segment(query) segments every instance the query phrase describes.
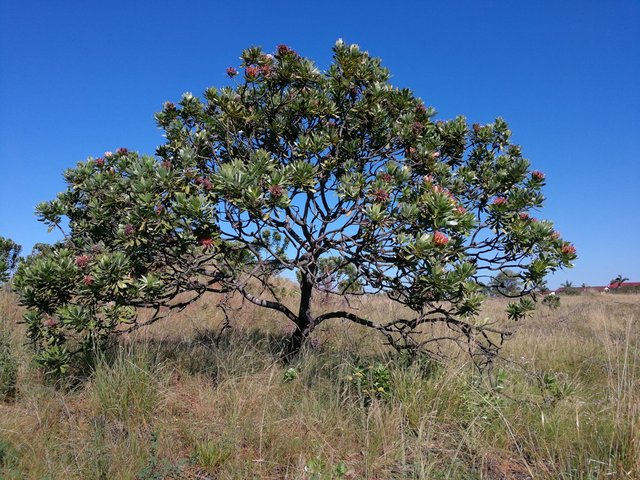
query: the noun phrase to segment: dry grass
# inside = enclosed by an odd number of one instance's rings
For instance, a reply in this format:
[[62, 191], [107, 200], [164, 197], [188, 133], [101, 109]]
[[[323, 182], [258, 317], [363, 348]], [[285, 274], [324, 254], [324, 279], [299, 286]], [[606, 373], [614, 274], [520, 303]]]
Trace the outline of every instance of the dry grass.
[[[222, 320], [213, 297], [188, 308], [180, 315], [126, 340], [119, 350], [99, 362], [92, 377], [69, 389], [49, 385], [30, 362], [29, 352], [15, 323], [20, 314], [13, 297], [7, 292], [0, 293], [0, 333], [9, 337], [11, 358], [17, 368], [15, 395], [0, 402], [0, 478], [100, 479], [205, 478], [244, 479], [413, 478], [417, 479], [640, 478], [640, 295], [586, 295], [562, 298], [562, 307], [554, 312], [542, 306], [533, 318], [520, 324], [503, 351], [505, 358], [491, 371], [491, 381], [478, 377], [462, 355], [443, 368], [426, 362], [410, 364], [391, 358], [373, 333], [338, 322], [326, 325], [317, 335], [319, 345], [286, 367], [278, 361], [278, 342], [288, 325], [275, 315], [245, 306], [234, 313], [235, 329], [218, 338], [216, 334]], [[358, 307], [382, 318], [394, 313], [391, 303], [382, 299], [368, 299]], [[497, 314], [500, 305], [489, 301], [486, 316]], [[375, 381], [385, 392], [367, 393]]]

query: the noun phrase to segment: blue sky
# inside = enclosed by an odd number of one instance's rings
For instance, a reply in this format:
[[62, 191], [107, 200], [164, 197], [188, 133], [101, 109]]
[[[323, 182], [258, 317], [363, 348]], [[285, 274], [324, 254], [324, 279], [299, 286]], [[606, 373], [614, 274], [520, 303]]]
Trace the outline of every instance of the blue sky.
[[640, 191], [640, 1], [454, 1], [442, 2], [322, 1], [167, 2], [10, 1], [0, 0], [0, 235], [11, 237], [30, 251], [34, 242], [57, 240], [33, 216], [34, 206], [64, 189], [61, 172], [84, 158], [123, 146], [150, 154], [163, 139], [152, 118], [165, 100], [177, 100], [185, 90], [200, 95], [205, 88], [226, 83], [225, 67], [236, 64], [242, 48], [259, 44], [269, 51], [282, 42], [326, 67], [334, 41], [339, 37], [381, 57], [392, 73], [394, 85], [411, 88], [446, 119], [462, 113], [472, 122], [487, 122], [500, 115], [509, 122], [515, 139], [534, 166], [547, 174], [546, 205], [539, 217], [555, 220], [557, 229], [578, 248], [579, 258], [574, 268], [553, 277], [552, 287], [567, 279], [577, 284], [603, 284], [619, 273], [640, 282]]

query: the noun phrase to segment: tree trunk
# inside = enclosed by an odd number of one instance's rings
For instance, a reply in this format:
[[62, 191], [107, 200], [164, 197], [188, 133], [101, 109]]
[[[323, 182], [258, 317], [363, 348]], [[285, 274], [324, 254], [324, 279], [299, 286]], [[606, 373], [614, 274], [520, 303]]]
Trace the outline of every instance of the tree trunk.
[[301, 280], [301, 295], [299, 307], [298, 317], [296, 321], [296, 329], [289, 339], [285, 347], [283, 354], [285, 361], [292, 359], [301, 349], [305, 341], [315, 328], [315, 319], [311, 312], [311, 303], [313, 288], [311, 282], [310, 283], [305, 275]]

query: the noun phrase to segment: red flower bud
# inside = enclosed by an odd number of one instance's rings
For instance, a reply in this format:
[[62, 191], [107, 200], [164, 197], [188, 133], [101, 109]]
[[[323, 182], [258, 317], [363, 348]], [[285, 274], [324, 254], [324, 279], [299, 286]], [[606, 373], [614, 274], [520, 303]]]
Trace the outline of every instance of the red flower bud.
[[525, 212], [523, 212], [519, 214], [519, 218], [522, 220], [526, 220], [529, 219], [529, 214]]
[[458, 214], [465, 214], [466, 212], [466, 211], [465, 207], [460, 205], [461, 206], [457, 206], [456, 209], [455, 209]]
[[43, 323], [46, 327], [50, 328], [55, 326], [59, 323], [58, 320], [52, 317], [48, 317]]
[[257, 77], [260, 72], [259, 68], [254, 66], [247, 66], [245, 70], [246, 76], [247, 78], [252, 79]]
[[446, 245], [449, 241], [449, 239], [444, 233], [437, 231], [436, 231], [433, 236], [433, 243], [439, 246], [443, 246]]
[[282, 44], [277, 46], [277, 53], [282, 56], [287, 54], [290, 53], [295, 53], [291, 48], [286, 45], [285, 45]]
[[535, 180], [540, 181], [544, 180], [545, 176], [546, 175], [542, 172], [537, 170], [531, 173], [532, 176]]
[[199, 240], [200, 245], [201, 245], [206, 249], [208, 249], [212, 247], [214, 242], [212, 238], [210, 237], [204, 237]]
[[83, 283], [88, 286], [93, 284], [94, 282], [94, 278], [90, 275], [85, 275], [83, 278]]
[[271, 66], [269, 65], [264, 65], [260, 67], [259, 68], [261, 74], [266, 77], [270, 75], [271, 71]]
[[124, 155], [128, 153], [128, 149], [123, 147], [119, 148], [116, 151], [117, 154]]
[[283, 196], [284, 191], [283, 187], [279, 185], [272, 185], [268, 190], [271, 196], [275, 198], [279, 198]]
[[386, 190], [382, 189], [376, 189], [372, 191], [372, 196], [374, 200], [374, 201], [379, 203], [388, 201], [390, 196], [388, 192]]
[[567, 244], [562, 247], [562, 254], [570, 256], [575, 255], [576, 251], [576, 247], [570, 244]]
[[95, 161], [96, 165], [99, 167], [103, 167], [105, 163], [105, 162], [104, 158], [97, 158]]
[[385, 172], [384, 172], [379, 175], [380, 179], [388, 183], [391, 182], [392, 182], [393, 178], [389, 173]]
[[231, 78], [235, 77], [238, 73], [236, 69], [233, 67], [228, 67], [226, 70], [227, 75]]
[[493, 204], [498, 206], [503, 205], [504, 205], [507, 203], [507, 199], [504, 197], [497, 197], [493, 202]]

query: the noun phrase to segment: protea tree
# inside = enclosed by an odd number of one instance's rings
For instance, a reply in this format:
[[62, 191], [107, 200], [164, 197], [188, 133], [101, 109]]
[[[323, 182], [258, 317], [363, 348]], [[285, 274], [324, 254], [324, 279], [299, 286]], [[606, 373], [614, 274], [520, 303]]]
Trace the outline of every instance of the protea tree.
[[7, 282], [17, 267], [20, 260], [20, 254], [22, 247], [12, 240], [11, 239], [0, 236], [0, 286]]
[[[435, 121], [436, 113], [409, 90], [393, 87], [380, 61], [353, 45], [337, 42], [329, 68], [323, 71], [288, 47], [280, 45], [272, 55], [253, 47], [242, 52], [242, 64], [226, 69], [232, 85], [205, 91], [202, 99], [187, 93], [177, 104], [167, 102], [156, 117], [168, 139], [151, 158], [123, 150], [86, 161], [66, 173], [67, 191], [37, 209], [51, 227], [69, 226], [65, 242], [22, 268], [19, 277], [31, 338], [39, 347], [40, 359], [53, 368], [66, 368], [73, 352], [85, 351], [99, 339], [151, 323], [209, 291], [234, 293], [259, 306], [278, 311], [295, 325], [286, 353], [293, 354], [321, 323], [342, 318], [378, 331], [394, 348], [434, 352], [435, 339], [424, 332], [429, 325], [442, 324], [450, 329], [445, 339], [466, 345], [471, 352], [489, 360], [501, 345], [505, 332], [476, 319], [488, 281], [503, 270], [521, 282], [515, 299], [507, 308], [510, 319], [519, 320], [535, 307], [531, 295], [548, 273], [569, 265], [576, 255], [574, 246], [559, 237], [550, 221], [534, 219], [530, 212], [542, 206], [545, 175], [530, 168], [504, 120], [470, 126], [463, 117]], [[334, 294], [385, 295], [415, 314], [378, 323], [349, 308], [320, 312], [314, 305], [314, 290]], [[299, 303], [291, 309], [273, 286], [274, 276], [288, 272], [299, 281]]]

